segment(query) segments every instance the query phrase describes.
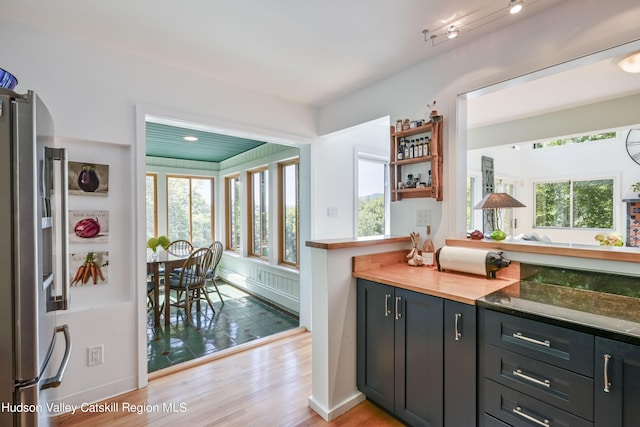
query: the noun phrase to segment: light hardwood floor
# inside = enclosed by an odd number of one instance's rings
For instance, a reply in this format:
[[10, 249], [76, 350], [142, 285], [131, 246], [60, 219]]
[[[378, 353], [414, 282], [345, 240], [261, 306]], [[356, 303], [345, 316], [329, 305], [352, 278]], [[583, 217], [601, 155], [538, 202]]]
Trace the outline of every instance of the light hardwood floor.
[[[401, 426], [404, 425], [366, 400], [329, 424], [308, 407], [308, 398], [311, 394], [311, 333], [305, 331], [241, 352], [197, 366], [152, 379], [146, 388], [124, 394], [100, 403], [105, 406], [97, 413], [78, 412], [74, 415], [67, 414], [59, 416], [52, 424], [57, 427], [80, 426], [136, 427], [141, 426], [327, 426]], [[174, 413], [169, 408], [172, 404], [176, 408]]]

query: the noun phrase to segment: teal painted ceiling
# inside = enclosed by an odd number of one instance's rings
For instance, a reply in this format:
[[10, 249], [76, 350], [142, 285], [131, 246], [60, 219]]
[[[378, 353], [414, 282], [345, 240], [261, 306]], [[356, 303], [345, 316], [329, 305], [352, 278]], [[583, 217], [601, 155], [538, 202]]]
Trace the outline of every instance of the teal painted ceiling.
[[[155, 157], [214, 162], [218, 163], [265, 144], [265, 142], [196, 130], [156, 123], [146, 122], [146, 155]], [[186, 135], [197, 137], [198, 141], [190, 142], [183, 139]]]

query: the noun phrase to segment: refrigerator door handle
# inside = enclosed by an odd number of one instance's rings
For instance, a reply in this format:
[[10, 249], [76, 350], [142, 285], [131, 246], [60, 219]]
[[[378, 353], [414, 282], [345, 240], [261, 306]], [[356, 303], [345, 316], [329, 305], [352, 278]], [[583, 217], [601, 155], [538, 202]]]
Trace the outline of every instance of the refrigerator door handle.
[[65, 148], [51, 148], [47, 147], [46, 152], [51, 161], [58, 163], [59, 168], [58, 172], [59, 186], [56, 186], [56, 191], [59, 196], [59, 205], [56, 213], [60, 219], [55, 221], [60, 230], [57, 234], [57, 239], [60, 243], [60, 274], [56, 281], [61, 287], [61, 295], [51, 295], [49, 302], [48, 311], [67, 310], [69, 306], [69, 293], [68, 260], [66, 259], [68, 252], [68, 217], [67, 219], [68, 205], [67, 199], [68, 193], [68, 168], [66, 152]]
[[[64, 334], [65, 342], [65, 353], [55, 376], [43, 380], [40, 387], [41, 390], [58, 387], [61, 383], [70, 358], [72, 345], [68, 325], [57, 326], [55, 330], [56, 334], [61, 332]], [[47, 365], [55, 343], [55, 338], [52, 342], [47, 355]]]

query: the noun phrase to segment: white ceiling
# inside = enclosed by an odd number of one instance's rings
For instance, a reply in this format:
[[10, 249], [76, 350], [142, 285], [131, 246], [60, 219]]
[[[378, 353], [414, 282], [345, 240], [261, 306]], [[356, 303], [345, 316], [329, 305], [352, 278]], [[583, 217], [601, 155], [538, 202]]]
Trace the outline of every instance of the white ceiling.
[[[518, 22], [563, 0], [526, 0], [525, 10], [514, 17], [505, 12], [508, 0], [189, 0], [112, 0], [108, 1], [86, 0], [3, 0], [2, 18], [15, 21], [53, 33], [60, 34], [113, 50], [228, 82], [305, 105], [319, 106], [407, 68], [481, 35]], [[442, 34], [452, 22], [462, 28], [459, 38], [433, 47], [431, 41], [424, 42], [423, 29], [430, 29], [429, 34]]]
[[[626, 50], [624, 46], [611, 50], [617, 53], [609, 55], [606, 51], [594, 56], [600, 59], [593, 62], [586, 58], [576, 62], [580, 65], [564, 64], [555, 68], [566, 68], [562, 71], [550, 71], [550, 75], [538, 78], [534, 76], [523, 76], [521, 84], [504, 84], [505, 88], [492, 92], [490, 90], [478, 97], [470, 96], [467, 107], [467, 124], [469, 128], [478, 127], [565, 109], [640, 93], [640, 73], [624, 73], [616, 64], [616, 59]], [[630, 43], [632, 52], [640, 48], [639, 43]]]

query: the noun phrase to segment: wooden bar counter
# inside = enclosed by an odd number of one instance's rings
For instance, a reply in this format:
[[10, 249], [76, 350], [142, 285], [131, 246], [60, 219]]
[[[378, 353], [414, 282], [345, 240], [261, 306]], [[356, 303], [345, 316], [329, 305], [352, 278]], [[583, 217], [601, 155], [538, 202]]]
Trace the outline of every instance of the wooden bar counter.
[[499, 271], [496, 279], [488, 279], [481, 276], [451, 271], [439, 272], [436, 267], [418, 266], [409, 266], [406, 261], [407, 250], [358, 256], [353, 258], [353, 277], [360, 278], [401, 288], [473, 305], [475, 305], [476, 300], [519, 281], [519, 263], [513, 263], [507, 268]]

